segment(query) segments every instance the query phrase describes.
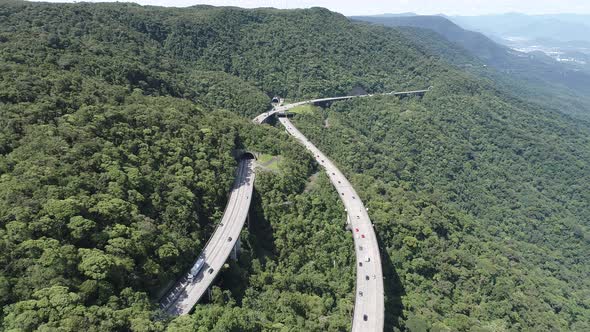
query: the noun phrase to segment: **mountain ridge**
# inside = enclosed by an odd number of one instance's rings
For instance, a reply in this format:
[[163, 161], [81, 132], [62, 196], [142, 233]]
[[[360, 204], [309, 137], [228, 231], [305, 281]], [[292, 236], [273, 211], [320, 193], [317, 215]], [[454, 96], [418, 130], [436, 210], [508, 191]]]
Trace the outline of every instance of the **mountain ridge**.
[[[543, 54], [527, 53], [519, 52], [491, 40], [481, 33], [465, 30], [446, 18], [435, 16], [417, 16], [413, 17], [387, 18], [363, 17], [351, 17], [354, 19], [388, 26], [401, 27], [407, 26], [432, 30], [479, 59], [485, 64], [495, 68], [500, 74], [478, 69], [476, 74], [491, 77], [499, 83], [504, 82], [509, 89], [519, 90], [528, 85], [538, 87], [538, 92], [533, 91], [523, 91], [522, 94], [530, 95], [532, 102], [536, 99], [542, 100], [547, 93], [552, 93], [557, 96], [561, 95], [565, 96], [558, 107], [567, 112], [570, 108], [572, 113], [586, 117], [590, 108], [589, 90], [590, 82], [590, 73], [559, 63]], [[448, 62], [462, 66], [466, 63], [456, 63], [460, 58], [470, 66], [482, 66], [478, 63], [466, 60], [465, 56], [449, 56], [439, 53]], [[450, 45], [440, 45], [439, 50], [433, 49], [435, 53], [450, 49]], [[581, 101], [580, 105], [573, 105], [568, 99], [577, 98]], [[431, 38], [425, 35], [424, 38], [430, 38], [430, 43], [437, 43]], [[526, 85], [520, 84], [516, 81], [525, 81]], [[506, 82], [507, 78], [516, 82]], [[433, 48], [425, 43], [424, 43], [425, 47]]]
[[[348, 330], [355, 296], [353, 242], [345, 227], [346, 214], [338, 196], [309, 154], [281, 129], [251, 124], [251, 117], [268, 110], [271, 95], [293, 100], [342, 95], [357, 87], [370, 93], [433, 86], [422, 98], [377, 97], [334, 103], [330, 109], [305, 109], [293, 120], [344, 172], [366, 204], [383, 250], [386, 331], [417, 330], [461, 331], [484, 330], [587, 330], [590, 326], [588, 304], [589, 191], [582, 184], [590, 181], [590, 124], [564, 114], [547, 105], [530, 103], [521, 95], [482, 74], [483, 62], [429, 29], [391, 28], [355, 22], [325, 9], [291, 10], [202, 7], [181, 9], [119, 4], [52, 4], [28, 3], [0, 4], [0, 262], [0, 327], [9, 330], [122, 331], [177, 331]], [[221, 216], [236, 165], [235, 150], [260, 151], [267, 159], [280, 160], [272, 170], [257, 173], [249, 226], [241, 232], [242, 249], [237, 261], [228, 261], [207, 301], [195, 307], [193, 314], [173, 319], [157, 309], [157, 294], [189, 268]]]

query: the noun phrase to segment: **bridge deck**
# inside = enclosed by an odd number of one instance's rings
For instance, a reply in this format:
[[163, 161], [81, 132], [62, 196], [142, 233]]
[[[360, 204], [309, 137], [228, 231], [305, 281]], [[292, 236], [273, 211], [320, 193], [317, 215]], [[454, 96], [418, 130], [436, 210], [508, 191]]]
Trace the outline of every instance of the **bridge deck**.
[[356, 261], [356, 279], [355, 302], [352, 332], [383, 331], [384, 323], [384, 297], [383, 278], [380, 254], [377, 239], [370, 219], [364, 205], [353, 187], [337, 167], [292, 124], [288, 118], [283, 117], [278, 119], [289, 133], [302, 143], [313, 155], [319, 164], [324, 167], [332, 183], [336, 189], [347, 211], [348, 217], [351, 224], [355, 247]]
[[356, 98], [360, 98], [376, 96], [383, 95], [390, 95], [399, 97], [415, 95], [423, 95], [431, 89], [424, 89], [422, 90], [405, 91], [399, 92], [394, 92], [375, 94], [370, 94], [353, 96], [349, 96], [333, 97], [316, 99], [299, 102], [283, 106], [279, 106], [268, 112], [263, 113], [254, 118], [253, 122], [260, 124], [265, 122], [269, 118], [277, 113], [286, 111], [297, 106], [308, 104], [314, 104], [351, 99]]
[[243, 159], [239, 164], [237, 174], [221, 221], [199, 257], [205, 257], [205, 264], [193, 281], [189, 281], [188, 272], [180, 279], [163, 299], [160, 306], [172, 315], [179, 315], [188, 314], [203, 295], [214, 280], [232, 251], [246, 220], [252, 196], [255, 175], [253, 165], [253, 159]]

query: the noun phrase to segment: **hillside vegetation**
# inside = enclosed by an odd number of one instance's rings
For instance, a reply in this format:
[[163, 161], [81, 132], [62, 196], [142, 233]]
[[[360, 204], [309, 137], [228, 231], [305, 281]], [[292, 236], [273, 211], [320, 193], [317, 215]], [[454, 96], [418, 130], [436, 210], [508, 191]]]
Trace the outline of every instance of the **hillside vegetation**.
[[[326, 113], [309, 108], [297, 116], [297, 124], [348, 172], [367, 205], [385, 250], [387, 330], [438, 331], [588, 329], [588, 198], [588, 127], [556, 112], [530, 105], [488, 80], [479, 79], [447, 62], [407, 31], [350, 22], [343, 16], [318, 7], [306, 10], [242, 9], [201, 6], [179, 9], [120, 4], [50, 4], [13, 1], [0, 4], [0, 307], [0, 329], [10, 331], [284, 331], [349, 331], [354, 303], [354, 262], [352, 238], [344, 229], [345, 212], [328, 181], [301, 146], [276, 127], [252, 125], [250, 118], [269, 109], [269, 97], [276, 94], [293, 100], [340, 95], [359, 88], [375, 92], [435, 86], [424, 100], [396, 101], [388, 98], [340, 103]], [[242, 232], [243, 249], [237, 262], [229, 261], [208, 298], [186, 317], [167, 317], [157, 308], [158, 295], [191, 265], [222, 215], [237, 163], [233, 155], [239, 148], [281, 157], [279, 171], [260, 171], [257, 175], [251, 225]], [[329, 116], [329, 128], [323, 128], [323, 116]]]
[[[431, 91], [421, 100], [399, 100], [388, 97], [340, 102], [327, 111], [297, 115], [295, 124], [350, 175], [362, 198], [366, 202], [379, 235], [403, 286], [402, 306], [407, 315], [403, 325], [413, 331], [447, 331], [560, 330], [583, 331], [590, 327], [589, 290], [590, 226], [588, 222], [590, 193], [583, 186], [590, 178], [590, 142], [587, 128], [578, 126], [558, 115], [529, 109], [524, 105], [511, 105], [479, 88], [471, 94]], [[326, 118], [331, 122], [329, 129], [323, 125]]]

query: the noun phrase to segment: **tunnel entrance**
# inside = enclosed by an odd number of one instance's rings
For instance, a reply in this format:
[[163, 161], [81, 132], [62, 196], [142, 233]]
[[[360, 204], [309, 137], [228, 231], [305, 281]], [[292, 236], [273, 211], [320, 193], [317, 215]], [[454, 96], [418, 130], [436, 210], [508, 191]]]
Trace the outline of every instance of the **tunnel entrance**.
[[249, 152], [243, 152], [241, 156], [240, 155], [240, 159], [244, 160], [245, 159], [256, 159], [256, 157], [253, 153]]

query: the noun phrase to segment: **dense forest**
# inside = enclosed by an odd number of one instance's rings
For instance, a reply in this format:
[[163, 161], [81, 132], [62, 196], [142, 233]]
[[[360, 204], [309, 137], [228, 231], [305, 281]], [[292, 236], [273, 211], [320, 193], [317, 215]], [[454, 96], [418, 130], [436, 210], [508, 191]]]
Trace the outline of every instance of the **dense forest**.
[[345, 169], [367, 204], [387, 252], [404, 288], [403, 308], [408, 314], [405, 325], [412, 330], [456, 331], [473, 329], [486, 331], [521, 330], [547, 331], [554, 330], [584, 331], [590, 329], [589, 290], [590, 258], [589, 192], [582, 186], [590, 180], [590, 140], [587, 128], [563, 119], [559, 114], [544, 113], [521, 105], [512, 105], [482, 90], [451, 95], [433, 89], [421, 100], [399, 100], [389, 97], [341, 102], [324, 111], [310, 112], [296, 116], [296, 125], [314, 142]]
[[[589, 125], [543, 106], [529, 103], [489, 77], [482, 80], [439, 53], [453, 48], [433, 34], [427, 36], [437, 43], [425, 44], [420, 32], [354, 23], [343, 16], [321, 8], [304, 10], [244, 9], [201, 6], [179, 9], [120, 4], [54, 4], [6, 1], [0, 7], [0, 330], [13, 331], [291, 331], [349, 331], [354, 303], [354, 262], [352, 238], [344, 229], [345, 212], [330, 184], [310, 155], [278, 127], [252, 125], [250, 118], [270, 108], [270, 97], [277, 94], [290, 99], [343, 95], [356, 88], [377, 92], [434, 86], [423, 99], [398, 100], [386, 97], [338, 103], [334, 107], [296, 116], [296, 124], [346, 171], [368, 207], [385, 252], [387, 330], [433, 331], [590, 330], [589, 243], [588, 187], [590, 154]], [[228, 261], [210, 296], [187, 317], [168, 317], [157, 308], [158, 297], [195, 259], [221, 217], [236, 167], [235, 150], [246, 149], [279, 158], [278, 168], [258, 170], [250, 224], [242, 233], [243, 247], [237, 262]]]

